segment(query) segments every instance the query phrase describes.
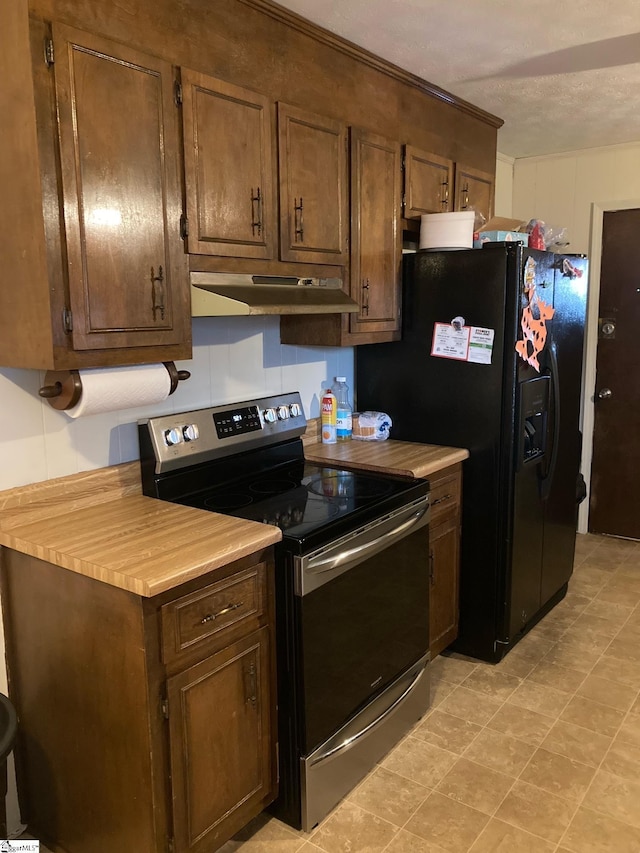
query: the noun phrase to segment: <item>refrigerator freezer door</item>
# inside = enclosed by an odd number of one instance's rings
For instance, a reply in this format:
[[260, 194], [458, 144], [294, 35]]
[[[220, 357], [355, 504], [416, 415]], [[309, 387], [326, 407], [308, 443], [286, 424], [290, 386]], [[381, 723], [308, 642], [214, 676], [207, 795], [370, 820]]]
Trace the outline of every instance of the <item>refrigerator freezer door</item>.
[[545, 489], [545, 529], [541, 591], [541, 602], [547, 602], [570, 578], [573, 566], [578, 507], [577, 494], [581, 452], [580, 411], [581, 385], [588, 273], [587, 259], [571, 257], [567, 265], [563, 256], [554, 256], [555, 264], [554, 305], [555, 313], [550, 325], [550, 330], [557, 368], [557, 389], [553, 395], [550, 415], [556, 443], [554, 450], [556, 463]]

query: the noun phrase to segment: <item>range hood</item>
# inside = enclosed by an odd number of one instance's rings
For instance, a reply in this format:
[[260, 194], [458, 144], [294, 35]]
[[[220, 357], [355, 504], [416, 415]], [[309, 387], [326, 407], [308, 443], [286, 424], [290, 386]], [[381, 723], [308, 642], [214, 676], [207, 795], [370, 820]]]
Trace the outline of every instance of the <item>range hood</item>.
[[191, 289], [192, 317], [265, 314], [278, 315], [285, 314], [354, 313], [360, 310], [358, 304], [342, 291], [342, 280], [338, 278], [307, 278], [202, 272], [191, 271], [190, 275]]

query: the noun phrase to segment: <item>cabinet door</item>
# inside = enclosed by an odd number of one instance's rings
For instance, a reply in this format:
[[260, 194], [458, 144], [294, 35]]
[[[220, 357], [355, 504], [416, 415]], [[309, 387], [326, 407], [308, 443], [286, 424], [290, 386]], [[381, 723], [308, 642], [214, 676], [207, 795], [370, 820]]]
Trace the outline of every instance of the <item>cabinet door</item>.
[[405, 177], [403, 205], [405, 218], [417, 218], [424, 214], [446, 212], [452, 210], [452, 193], [454, 168], [452, 161], [407, 145], [404, 156], [404, 173]]
[[174, 344], [190, 340], [190, 325], [187, 270], [179, 229], [181, 202], [178, 155], [179, 147], [177, 108], [173, 100], [173, 76], [170, 64], [115, 43], [60, 25], [53, 25], [55, 86], [58, 112], [68, 278], [73, 322], [73, 346], [78, 350]]
[[430, 651], [432, 660], [457, 637], [459, 606], [458, 588], [459, 568], [459, 529], [457, 517], [449, 521], [444, 522], [430, 529], [430, 626]]
[[167, 685], [169, 713], [171, 775], [175, 840], [175, 853], [201, 853], [216, 849], [263, 809], [275, 796], [275, 745], [271, 730], [275, 712], [275, 699], [271, 683], [269, 629], [262, 629], [169, 679]]
[[457, 163], [455, 169], [455, 210], [459, 211], [471, 208], [483, 215], [487, 222], [493, 215], [495, 187], [495, 178], [494, 174], [481, 171]]
[[362, 333], [399, 333], [401, 324], [400, 313], [400, 271], [401, 267], [400, 192], [401, 165], [399, 144], [363, 130], [351, 129], [351, 194], [352, 216], [351, 289], [352, 297], [360, 303], [360, 312], [350, 316], [351, 332]]
[[275, 225], [274, 221], [271, 104], [266, 97], [193, 71], [182, 69], [184, 146], [188, 231], [187, 244], [189, 253], [256, 258], [273, 258], [275, 246]]
[[347, 236], [348, 220], [347, 154], [346, 125], [281, 103], [278, 107], [280, 226], [281, 260], [342, 265], [347, 262], [348, 248]]

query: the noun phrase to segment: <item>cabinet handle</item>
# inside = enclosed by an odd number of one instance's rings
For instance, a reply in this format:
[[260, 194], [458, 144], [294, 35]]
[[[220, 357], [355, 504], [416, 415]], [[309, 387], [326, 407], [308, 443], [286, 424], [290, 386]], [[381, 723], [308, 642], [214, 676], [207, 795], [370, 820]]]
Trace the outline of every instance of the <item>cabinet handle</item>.
[[294, 216], [295, 242], [304, 242], [304, 233], [303, 210], [303, 199], [301, 196], [298, 205], [297, 201], [294, 197]]
[[366, 313], [368, 316], [369, 310], [369, 278], [362, 280], [362, 313]]
[[443, 496], [432, 501], [431, 506], [435, 506], [440, 503], [447, 501], [453, 498], [453, 494], [445, 494]]
[[469, 204], [469, 188], [467, 182], [462, 189], [462, 196], [463, 194], [461, 209], [466, 209]]
[[429, 556], [429, 576], [430, 584], [432, 587], [435, 583], [434, 568], [434, 556], [433, 551], [430, 551]]
[[154, 267], [151, 267], [152, 304], [153, 316], [154, 322], [157, 318], [157, 314], [159, 311], [161, 320], [165, 320], [165, 293], [163, 268], [161, 264], [158, 269], [158, 276], [155, 275]]
[[257, 235], [261, 237], [262, 229], [262, 199], [260, 187], [257, 187], [255, 195], [252, 187], [251, 192], [252, 220], [251, 226], [254, 237], [257, 229]]
[[446, 208], [448, 208], [449, 198], [449, 183], [447, 178], [441, 184], [443, 191], [441, 201], [441, 205]]
[[245, 701], [255, 707], [257, 700], [257, 675], [256, 666], [253, 661], [246, 670], [245, 668]]
[[205, 615], [201, 620], [200, 624], [205, 624], [214, 621], [221, 616], [227, 613], [235, 610], [243, 606], [243, 602], [235, 603], [229, 604], [216, 613], [210, 613]]

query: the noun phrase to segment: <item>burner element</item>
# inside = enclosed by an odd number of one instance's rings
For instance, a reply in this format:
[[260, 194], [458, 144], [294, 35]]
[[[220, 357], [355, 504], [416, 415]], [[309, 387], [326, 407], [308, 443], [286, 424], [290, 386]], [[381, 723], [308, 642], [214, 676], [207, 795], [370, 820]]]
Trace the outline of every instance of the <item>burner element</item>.
[[290, 480], [282, 480], [269, 478], [252, 483], [249, 487], [250, 491], [261, 496], [282, 494], [296, 487], [296, 483]]
[[351, 471], [331, 470], [322, 471], [319, 475], [314, 475], [306, 482], [307, 488], [310, 492], [324, 497], [375, 498], [382, 497], [392, 492], [392, 486], [388, 483], [378, 479], [369, 479], [361, 477]]
[[229, 493], [214, 496], [207, 498], [204, 502], [204, 506], [209, 510], [223, 513], [233, 511], [249, 505], [253, 502], [251, 496], [241, 493]]

